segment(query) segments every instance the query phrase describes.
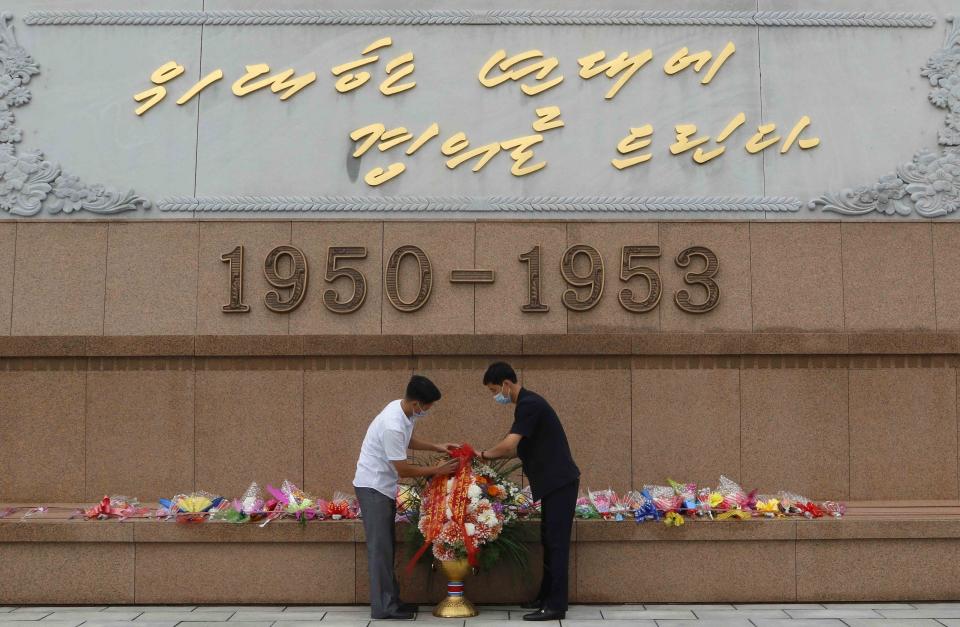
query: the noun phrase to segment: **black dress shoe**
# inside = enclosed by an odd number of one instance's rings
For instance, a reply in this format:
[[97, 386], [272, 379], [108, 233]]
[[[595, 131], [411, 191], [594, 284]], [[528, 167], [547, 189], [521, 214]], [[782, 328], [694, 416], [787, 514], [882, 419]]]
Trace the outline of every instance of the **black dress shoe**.
[[376, 617], [377, 620], [411, 620], [415, 618], [415, 613], [406, 611], [400, 609], [396, 612], [382, 617]]
[[520, 607], [527, 610], [538, 610], [542, 609], [543, 605], [543, 601], [539, 599], [535, 599], [532, 601], [526, 602], [521, 604]]
[[419, 607], [417, 604], [407, 603], [401, 603], [399, 607], [398, 606], [398, 611], [406, 613], [414, 613], [418, 612]]
[[565, 619], [565, 611], [557, 611], [544, 608], [537, 611], [526, 614], [523, 616], [523, 620], [528, 621], [546, 621], [561, 620]]

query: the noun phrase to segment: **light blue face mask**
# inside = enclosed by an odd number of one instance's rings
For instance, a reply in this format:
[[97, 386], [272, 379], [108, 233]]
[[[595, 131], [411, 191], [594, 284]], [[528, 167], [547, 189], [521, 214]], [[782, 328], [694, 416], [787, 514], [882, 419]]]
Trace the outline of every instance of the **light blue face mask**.
[[417, 411], [415, 410], [413, 414], [413, 418], [417, 419], [421, 419], [427, 416], [429, 412], [429, 410]]
[[496, 403], [505, 405], [511, 402], [509, 395], [504, 395], [502, 389], [493, 397]]

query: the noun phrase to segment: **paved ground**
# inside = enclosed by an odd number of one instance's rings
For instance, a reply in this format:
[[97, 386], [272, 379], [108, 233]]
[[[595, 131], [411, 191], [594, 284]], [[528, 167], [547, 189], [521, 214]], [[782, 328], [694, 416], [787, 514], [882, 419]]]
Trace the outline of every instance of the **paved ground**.
[[[650, 627], [682, 627], [687, 624], [702, 627], [877, 627], [892, 625], [908, 627], [960, 627], [960, 603], [889, 603], [829, 604], [754, 604], [742, 605], [720, 604], [686, 605], [581, 605], [571, 607], [561, 627], [598, 627], [597, 621], [611, 622], [613, 627], [645, 626]], [[315, 624], [336, 627], [373, 627], [387, 623], [404, 625], [404, 621], [370, 621], [368, 608], [355, 606], [171, 606], [0, 607], [0, 627], [27, 627], [30, 621], [46, 627], [98, 626], [119, 627], [125, 624], [156, 627], [219, 625], [223, 623], [242, 623], [241, 627], [293, 627]], [[430, 613], [431, 608], [424, 606], [416, 622], [440, 623], [454, 627], [502, 626], [505, 621], [519, 620], [524, 612], [513, 606], [480, 606], [481, 615], [466, 621], [434, 618]]]

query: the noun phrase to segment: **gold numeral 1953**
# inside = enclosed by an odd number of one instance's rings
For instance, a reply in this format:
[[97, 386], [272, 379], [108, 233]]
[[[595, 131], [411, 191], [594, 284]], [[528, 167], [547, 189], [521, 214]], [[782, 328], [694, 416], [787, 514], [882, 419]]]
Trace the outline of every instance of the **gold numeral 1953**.
[[[561, 301], [568, 310], [578, 312], [588, 311], [598, 304], [603, 294], [605, 273], [603, 258], [597, 249], [587, 244], [576, 244], [567, 248], [560, 260], [560, 275], [569, 287], [562, 293]], [[645, 281], [621, 289], [617, 295], [618, 301], [623, 308], [632, 313], [646, 313], [656, 308], [661, 299], [663, 285], [659, 272], [649, 265], [644, 265], [644, 260], [660, 258], [660, 246], [625, 246], [621, 248], [620, 279], [626, 284], [639, 277]], [[686, 272], [682, 278], [687, 285], [702, 287], [707, 294], [702, 302], [694, 303], [689, 291], [685, 289], [675, 291], [674, 301], [681, 310], [693, 314], [707, 313], [719, 305], [720, 290], [715, 278], [719, 270], [719, 262], [715, 253], [705, 246], [692, 246], [680, 252], [676, 258], [677, 266], [683, 268], [690, 266], [694, 258], [702, 259], [703, 267], [699, 272]], [[547, 311], [548, 307], [541, 302], [540, 247], [536, 246], [519, 258], [527, 265], [528, 304], [521, 307], [525, 311]], [[575, 266], [578, 258], [586, 262], [586, 272], [578, 272]], [[646, 288], [646, 296], [641, 299], [643, 282]]]

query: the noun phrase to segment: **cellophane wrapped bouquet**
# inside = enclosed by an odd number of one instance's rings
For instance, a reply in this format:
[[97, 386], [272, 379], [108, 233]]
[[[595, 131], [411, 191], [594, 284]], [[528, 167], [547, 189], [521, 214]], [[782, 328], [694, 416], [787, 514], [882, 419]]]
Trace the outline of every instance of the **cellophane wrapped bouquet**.
[[395, 522], [411, 522], [419, 508], [420, 500], [420, 495], [417, 487], [413, 485], [402, 484], [397, 487]]
[[100, 502], [87, 509], [83, 510], [83, 516], [88, 519], [104, 520], [114, 518], [121, 520], [132, 518], [141, 518], [148, 517], [151, 512], [149, 508], [142, 507], [136, 498], [118, 495], [109, 496], [105, 495]]
[[339, 520], [343, 519], [350, 520], [359, 518], [361, 515], [359, 504], [356, 498], [338, 491], [334, 493], [333, 499], [326, 503], [326, 516], [333, 520]]
[[758, 518], [804, 517], [810, 519], [843, 517], [847, 511], [844, 503], [834, 501], [816, 502], [795, 493], [782, 491], [774, 495], [758, 495], [756, 490], [748, 491], [731, 478], [721, 475], [716, 488], [666, 479], [668, 485], [645, 485], [641, 491], [632, 491], [619, 495], [612, 490], [588, 491], [577, 500], [575, 514], [577, 518], [587, 520], [610, 520], [661, 521], [669, 526], [682, 526], [687, 519], [714, 520], [743, 520]]
[[160, 507], [157, 512], [157, 518], [174, 518], [177, 522], [186, 523], [192, 523], [203, 522], [216, 513], [226, 502], [225, 498], [203, 491], [196, 491], [189, 493], [179, 494], [170, 499], [159, 499]]
[[233, 499], [231, 506], [221, 508], [212, 516], [212, 520], [220, 520], [232, 523], [256, 522], [262, 519], [266, 513], [265, 504], [260, 487], [257, 483], [253, 481], [247, 489], [242, 497]]

